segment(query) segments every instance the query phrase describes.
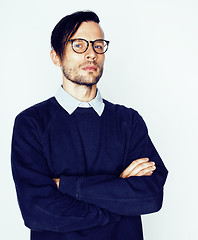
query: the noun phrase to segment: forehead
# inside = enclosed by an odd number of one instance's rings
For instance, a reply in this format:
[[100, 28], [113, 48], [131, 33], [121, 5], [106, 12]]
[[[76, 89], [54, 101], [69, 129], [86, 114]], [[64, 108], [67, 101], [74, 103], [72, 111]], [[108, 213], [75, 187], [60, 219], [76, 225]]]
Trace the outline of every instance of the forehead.
[[80, 26], [76, 32], [73, 36], [72, 38], [84, 38], [88, 40], [94, 40], [104, 38], [104, 34], [102, 29], [99, 24], [92, 21], [88, 21], [90, 22], [83, 22]]

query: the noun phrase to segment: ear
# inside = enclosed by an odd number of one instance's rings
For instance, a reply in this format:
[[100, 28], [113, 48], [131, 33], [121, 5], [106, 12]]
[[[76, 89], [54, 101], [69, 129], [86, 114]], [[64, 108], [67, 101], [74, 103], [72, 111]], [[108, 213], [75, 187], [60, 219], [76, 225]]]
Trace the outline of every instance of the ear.
[[59, 67], [61, 66], [61, 60], [59, 56], [56, 52], [55, 50], [51, 50], [50, 55], [51, 58], [54, 64]]

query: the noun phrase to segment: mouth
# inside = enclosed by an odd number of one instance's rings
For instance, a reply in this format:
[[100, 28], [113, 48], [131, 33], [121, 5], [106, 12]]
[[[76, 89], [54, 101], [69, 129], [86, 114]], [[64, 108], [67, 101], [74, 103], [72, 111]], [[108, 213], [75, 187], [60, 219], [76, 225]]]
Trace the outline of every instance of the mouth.
[[88, 65], [82, 68], [84, 71], [90, 71], [94, 72], [97, 71], [97, 67], [94, 65]]

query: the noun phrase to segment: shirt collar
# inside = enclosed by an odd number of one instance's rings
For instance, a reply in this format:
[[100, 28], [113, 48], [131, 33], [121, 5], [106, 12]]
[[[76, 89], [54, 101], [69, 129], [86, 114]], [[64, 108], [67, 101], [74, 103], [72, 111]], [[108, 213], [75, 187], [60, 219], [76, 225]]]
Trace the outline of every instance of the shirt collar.
[[104, 103], [102, 99], [101, 95], [98, 89], [97, 88], [97, 93], [95, 98], [89, 102], [88, 103], [82, 102], [78, 100], [65, 91], [62, 86], [58, 89], [58, 90], [55, 96], [55, 97], [58, 102], [70, 115], [79, 107], [93, 107], [93, 108], [97, 113], [100, 117], [102, 115], [104, 108]]

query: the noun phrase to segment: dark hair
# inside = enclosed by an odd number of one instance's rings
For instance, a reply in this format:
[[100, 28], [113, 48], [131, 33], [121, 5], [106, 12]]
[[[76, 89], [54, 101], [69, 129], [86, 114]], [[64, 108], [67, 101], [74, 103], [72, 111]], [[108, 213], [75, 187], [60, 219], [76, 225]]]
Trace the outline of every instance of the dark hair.
[[61, 19], [55, 27], [52, 32], [51, 39], [51, 46], [61, 58], [63, 58], [62, 57], [64, 50], [65, 44], [67, 44], [69, 40], [76, 32], [80, 26], [82, 22], [92, 21], [97, 23], [101, 22], [100, 21], [98, 17], [94, 12], [90, 11], [79, 11], [69, 15], [68, 15]]

